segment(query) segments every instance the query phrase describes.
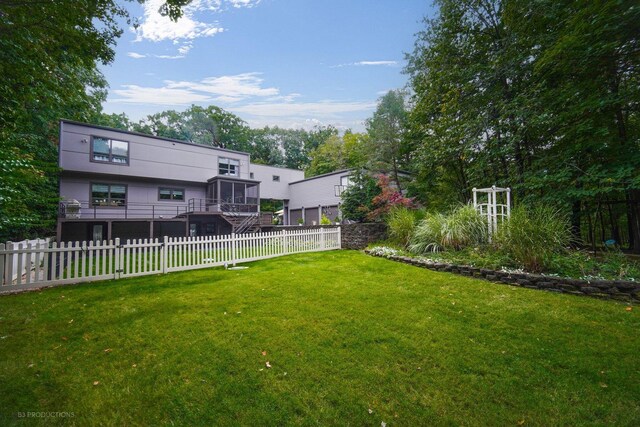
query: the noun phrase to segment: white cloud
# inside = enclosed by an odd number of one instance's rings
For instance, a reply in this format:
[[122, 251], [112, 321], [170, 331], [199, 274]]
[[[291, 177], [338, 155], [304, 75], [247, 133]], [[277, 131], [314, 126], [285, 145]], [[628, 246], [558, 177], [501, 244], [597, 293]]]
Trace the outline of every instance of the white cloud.
[[229, 0], [229, 3], [235, 8], [240, 8], [245, 7], [250, 8], [256, 6], [260, 3], [261, 0]]
[[397, 66], [399, 61], [389, 60], [380, 60], [378, 61], [361, 61], [349, 63], [340, 64], [329, 67], [331, 68], [339, 68], [351, 66]]
[[393, 66], [398, 64], [398, 62], [396, 61], [359, 61], [361, 62], [357, 62], [353, 65], [360, 66], [378, 66], [380, 65], [385, 66]]
[[128, 56], [135, 59], [148, 58], [169, 59], [180, 59], [185, 57], [186, 56], [182, 54], [176, 55], [167, 55], [145, 54], [141, 54], [134, 52], [128, 52], [127, 55]]
[[[293, 100], [299, 94], [293, 94], [280, 97], [278, 88], [272, 87], [263, 87], [264, 80], [260, 77], [260, 73], [253, 72], [229, 76], [209, 77], [196, 82], [186, 81], [164, 81], [164, 87], [146, 87], [135, 85], [125, 85], [118, 89], [111, 91], [120, 98], [109, 100], [113, 102], [160, 104], [187, 104], [195, 102], [210, 101], [228, 103], [235, 103], [250, 98], [265, 98], [269, 99], [278, 98], [285, 100]], [[157, 55], [152, 55], [159, 58], [169, 59], [179, 58], [181, 56]]]
[[216, 77], [209, 77], [197, 82], [182, 81], [178, 82], [172, 81], [167, 81], [167, 87], [185, 89], [197, 92], [201, 92], [218, 95], [226, 101], [231, 102], [241, 100], [250, 97], [258, 97], [275, 96], [279, 94], [279, 90], [273, 87], [263, 88], [262, 84], [264, 80], [260, 77], [260, 73], [253, 72], [251, 73], [244, 73], [236, 75]]
[[148, 0], [144, 5], [144, 15], [142, 22], [138, 28], [134, 30], [137, 36], [136, 41], [147, 40], [155, 42], [166, 40], [191, 40], [201, 37], [209, 37], [224, 31], [224, 30], [216, 21], [210, 22], [201, 21], [196, 15], [200, 15], [205, 12], [215, 12], [220, 10], [221, 4], [221, 0], [194, 0], [183, 8], [183, 16], [176, 21], [172, 21], [168, 16], [162, 16], [159, 12], [159, 8], [166, 0]]
[[301, 103], [256, 103], [230, 108], [232, 111], [249, 114], [256, 116], [271, 117], [279, 117], [292, 116], [303, 117], [307, 116], [316, 117], [335, 117], [340, 114], [347, 113], [367, 111], [374, 109], [377, 103], [368, 101], [362, 102], [348, 102], [325, 100], [325, 101]]
[[274, 126], [309, 129], [318, 123], [334, 125], [340, 129], [352, 128], [357, 131], [363, 130], [363, 121], [376, 107], [376, 101], [347, 101], [325, 100], [310, 102], [299, 102], [300, 93], [280, 94], [278, 88], [265, 86], [264, 80], [259, 72], [251, 72], [236, 75], [209, 77], [196, 81], [166, 81], [159, 87], [148, 87], [136, 85], [124, 85], [120, 88], [111, 91], [112, 95], [107, 102], [112, 105], [117, 103], [145, 105], [158, 105], [165, 109], [169, 106], [187, 106], [193, 104], [222, 104], [223, 108], [239, 115], [253, 127]]
[[195, 93], [189, 90], [179, 89], [172, 89], [165, 87], [157, 88], [147, 87], [143, 87], [136, 85], [122, 85], [123, 89], [118, 89], [111, 91], [116, 95], [120, 97], [108, 100], [113, 103], [153, 104], [160, 105], [189, 105], [193, 103], [211, 101], [211, 97], [207, 95]]
[[186, 57], [183, 55], [153, 55], [153, 57], [161, 59], [180, 59]]
[[186, 43], [184, 44], [178, 48], [178, 51], [180, 55], [187, 55], [190, 50], [192, 49], [193, 45], [192, 43]]

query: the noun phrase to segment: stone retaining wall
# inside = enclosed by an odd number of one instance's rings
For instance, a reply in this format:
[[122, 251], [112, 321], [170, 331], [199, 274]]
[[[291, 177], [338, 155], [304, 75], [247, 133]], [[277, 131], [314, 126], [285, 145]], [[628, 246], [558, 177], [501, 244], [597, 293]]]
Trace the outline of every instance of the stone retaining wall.
[[363, 249], [369, 245], [369, 244], [385, 240], [387, 237], [387, 226], [383, 223], [356, 223], [352, 224], [341, 224], [342, 248], [345, 249]]
[[[480, 278], [497, 283], [568, 294], [587, 296], [605, 299], [613, 299], [623, 301], [640, 302], [640, 282], [616, 280], [593, 280], [589, 281], [524, 273], [510, 273], [482, 268], [426, 261], [404, 256], [391, 255], [383, 257], [396, 261], [402, 262], [436, 271], [456, 273], [465, 276]], [[373, 256], [380, 256], [368, 251], [364, 251]]]

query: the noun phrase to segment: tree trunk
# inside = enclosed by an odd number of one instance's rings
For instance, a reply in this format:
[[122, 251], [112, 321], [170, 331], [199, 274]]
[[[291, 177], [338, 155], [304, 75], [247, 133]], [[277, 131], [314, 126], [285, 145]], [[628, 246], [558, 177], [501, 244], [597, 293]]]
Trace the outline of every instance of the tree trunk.
[[627, 212], [629, 239], [629, 249], [636, 253], [640, 253], [640, 189], [630, 189], [626, 191]]
[[575, 201], [572, 205], [571, 227], [573, 238], [575, 244], [579, 244], [581, 241], [581, 201]]

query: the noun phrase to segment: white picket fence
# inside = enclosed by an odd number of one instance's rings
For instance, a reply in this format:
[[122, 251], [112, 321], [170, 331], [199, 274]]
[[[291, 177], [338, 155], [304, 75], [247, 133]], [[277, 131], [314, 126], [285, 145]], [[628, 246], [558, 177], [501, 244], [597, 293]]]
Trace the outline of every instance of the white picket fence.
[[127, 240], [124, 244], [118, 239], [100, 242], [66, 242], [48, 244], [16, 243], [0, 244], [0, 293], [15, 290], [40, 288], [45, 286], [157, 274], [226, 265], [231, 266], [241, 262], [247, 262], [298, 253], [341, 249], [340, 227], [303, 230], [286, 230], [262, 233], [218, 236]]

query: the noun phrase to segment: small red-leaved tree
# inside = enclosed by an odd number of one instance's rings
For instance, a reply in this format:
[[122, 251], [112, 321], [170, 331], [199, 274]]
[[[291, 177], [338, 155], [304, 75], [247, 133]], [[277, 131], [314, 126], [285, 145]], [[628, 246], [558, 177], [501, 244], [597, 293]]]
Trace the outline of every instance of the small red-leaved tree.
[[367, 219], [371, 221], [379, 221], [383, 219], [385, 215], [389, 213], [392, 208], [397, 207], [415, 208], [416, 206], [414, 198], [407, 198], [396, 188], [391, 186], [389, 177], [385, 175], [381, 174], [377, 176], [377, 186], [381, 189], [381, 193], [373, 198], [372, 202], [373, 202], [374, 209], [367, 214]]

